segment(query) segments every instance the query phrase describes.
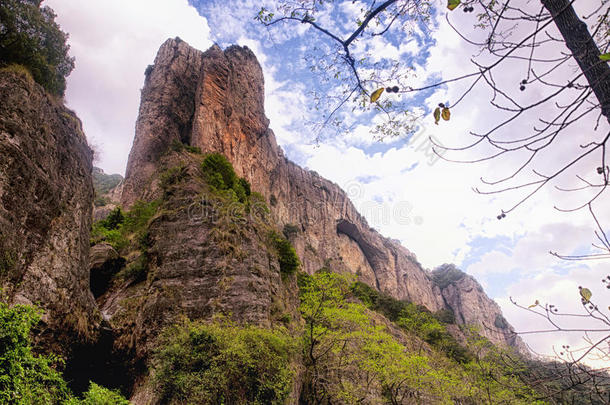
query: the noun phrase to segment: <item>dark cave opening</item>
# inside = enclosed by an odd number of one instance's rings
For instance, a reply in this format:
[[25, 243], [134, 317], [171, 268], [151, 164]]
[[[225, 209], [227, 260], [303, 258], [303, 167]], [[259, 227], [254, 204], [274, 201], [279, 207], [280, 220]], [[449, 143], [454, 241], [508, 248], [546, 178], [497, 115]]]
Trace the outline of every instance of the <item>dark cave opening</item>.
[[97, 267], [93, 267], [90, 271], [90, 288], [95, 298], [97, 299], [107, 291], [109, 287], [113, 276], [123, 268], [126, 262], [125, 258], [119, 257], [106, 260], [103, 264]]
[[130, 361], [131, 356], [126, 353], [118, 352], [114, 347], [115, 336], [113, 330], [107, 322], [103, 321], [97, 341], [91, 344], [84, 344], [74, 347], [65, 367], [64, 376], [74, 394], [79, 396], [89, 388], [90, 381], [113, 390], [117, 389], [128, 398], [131, 394], [134, 381], [135, 370]]

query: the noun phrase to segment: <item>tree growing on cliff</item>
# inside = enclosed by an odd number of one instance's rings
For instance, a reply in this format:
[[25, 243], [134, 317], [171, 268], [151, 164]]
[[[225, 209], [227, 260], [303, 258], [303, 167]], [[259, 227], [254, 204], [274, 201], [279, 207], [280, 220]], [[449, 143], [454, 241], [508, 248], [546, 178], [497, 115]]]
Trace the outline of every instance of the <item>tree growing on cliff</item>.
[[31, 73], [34, 79], [52, 94], [63, 96], [66, 86], [66, 78], [74, 68], [74, 59], [68, 55], [67, 34], [63, 32], [55, 21], [56, 14], [49, 6], [42, 6], [42, 0], [3, 0], [0, 4], [0, 67], [16, 64], [25, 66]]
[[[380, 42], [399, 50], [416, 33], [434, 25], [435, 5], [428, 0], [401, 0], [345, 2], [298, 0], [284, 1], [274, 10], [261, 9], [256, 18], [268, 28], [282, 23], [305, 25], [315, 40], [306, 57], [311, 69], [318, 77], [324, 91], [312, 93], [315, 107], [324, 112], [318, 130], [345, 130], [354, 110], [377, 112], [375, 132], [379, 138], [410, 136], [420, 125], [422, 116], [441, 124], [453, 115], [465, 115], [469, 113], [461, 108], [468, 97], [480, 97], [477, 92], [484, 91], [499, 120], [456, 140], [454, 147], [432, 139], [435, 153], [447, 160], [470, 163], [512, 158], [508, 163], [512, 170], [497, 178], [487, 175], [481, 178], [483, 186], [474, 190], [482, 194], [521, 191], [512, 205], [499, 211], [497, 219], [502, 219], [544, 188], [554, 187], [559, 190], [578, 195], [577, 203], [555, 207], [562, 212], [588, 208], [593, 214], [593, 205], [607, 189], [610, 179], [610, 170], [606, 159], [610, 119], [609, 8], [606, 0], [588, 3], [590, 13], [580, 18], [570, 0], [541, 0], [541, 2], [515, 5], [507, 0], [447, 0], [447, 22], [466, 45], [479, 50], [470, 60], [471, 72], [452, 76], [450, 65], [439, 80], [437, 76], [419, 86], [413, 86], [415, 70], [403, 59], [374, 53]], [[452, 100], [438, 100], [432, 105], [414, 105], [413, 96], [430, 97], [434, 89], [445, 88], [448, 84], [459, 90]], [[600, 253], [595, 258], [610, 258], [610, 243], [599, 226], [598, 233]]]

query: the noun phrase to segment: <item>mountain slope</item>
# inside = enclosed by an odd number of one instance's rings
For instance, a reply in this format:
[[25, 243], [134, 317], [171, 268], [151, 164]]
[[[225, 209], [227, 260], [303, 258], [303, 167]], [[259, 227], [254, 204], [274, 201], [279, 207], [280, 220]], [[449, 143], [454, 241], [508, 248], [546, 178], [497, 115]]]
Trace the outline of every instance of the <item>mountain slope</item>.
[[[264, 113], [264, 88], [262, 71], [253, 53], [247, 48], [232, 46], [223, 51], [217, 45], [202, 53], [177, 38], [168, 40], [161, 46], [154, 64], [147, 73], [133, 147], [130, 155], [122, 198], [123, 205], [128, 207], [138, 200], [150, 201], [162, 195], [159, 177], [154, 174], [167, 151], [177, 142], [205, 152], [220, 152], [228, 158], [237, 173], [251, 183], [252, 189], [262, 194], [270, 207], [274, 221], [281, 227], [292, 229], [291, 238], [306, 272], [311, 273], [325, 266], [357, 274], [361, 280], [398, 299], [404, 299], [423, 305], [432, 312], [448, 308], [457, 314], [470, 313], [467, 322], [480, 325], [482, 334], [494, 342], [519, 345], [519, 339], [515, 339], [509, 324], [494, 325], [494, 320], [502, 315], [500, 310], [471, 278], [465, 279], [470, 285], [455, 289], [455, 284], [445, 286], [443, 291], [406, 248], [376, 232], [356, 210], [344, 191], [335, 184], [310, 171], [304, 170], [287, 159], [277, 144]], [[458, 295], [467, 291], [471, 298], [461, 300]], [[476, 309], [462, 308], [475, 303]]]

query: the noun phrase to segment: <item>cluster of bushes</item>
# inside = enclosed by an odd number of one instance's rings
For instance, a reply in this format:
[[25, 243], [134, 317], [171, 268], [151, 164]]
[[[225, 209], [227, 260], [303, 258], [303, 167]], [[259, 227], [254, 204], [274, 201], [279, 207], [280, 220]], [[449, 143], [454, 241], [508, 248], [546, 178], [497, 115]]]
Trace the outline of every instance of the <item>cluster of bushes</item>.
[[126, 267], [117, 274], [116, 277], [138, 281], [142, 281], [145, 277], [148, 271], [148, 266], [149, 262], [148, 253], [151, 243], [148, 231], [148, 224], [157, 211], [160, 203], [157, 201], [146, 203], [138, 200], [129, 211], [123, 212], [119, 206], [114, 210], [103, 220], [96, 222], [93, 226], [91, 236], [91, 245], [103, 242], [110, 244], [114, 248], [121, 254], [130, 246], [140, 251], [140, 255]]
[[[312, 276], [302, 273], [297, 277], [301, 302], [300, 311], [306, 323], [303, 339], [306, 371], [306, 381], [301, 398], [304, 403], [320, 403], [324, 401], [342, 403], [357, 399], [363, 402], [375, 402], [382, 398], [389, 403], [479, 403], [483, 395], [494, 400], [489, 403], [540, 404], [538, 394], [517, 377], [518, 363], [513, 365], [505, 363], [506, 355], [485, 340], [473, 334], [474, 353], [467, 356], [452, 351], [459, 346], [455, 340], [449, 340], [445, 328], [433, 314], [407, 302], [396, 302], [364, 285], [353, 281], [353, 277], [334, 273], [327, 269], [322, 269]], [[390, 334], [382, 324], [376, 323], [367, 311], [367, 307], [396, 318], [395, 324], [403, 328], [408, 334], [417, 336], [431, 343], [436, 351], [411, 351]]]
[[288, 239], [292, 238], [298, 234], [300, 229], [297, 225], [288, 223], [284, 225], [282, 232], [284, 236]]
[[274, 231], [271, 231], [270, 238], [273, 246], [277, 252], [280, 266], [281, 273], [285, 275], [291, 275], [300, 267], [300, 261], [294, 248], [288, 239]]
[[424, 307], [405, 301], [398, 300], [376, 290], [364, 283], [357, 281], [351, 287], [352, 293], [370, 309], [379, 312], [405, 330], [415, 334], [444, 353], [450, 358], [460, 363], [467, 363], [471, 358], [470, 352], [463, 347], [456, 340], [447, 330], [445, 324], [454, 323], [453, 313], [448, 310], [442, 310], [436, 313], [432, 313]]
[[250, 184], [243, 178], [239, 178], [236, 174], [231, 164], [224, 155], [217, 153], [212, 153], [207, 155], [201, 165], [204, 176], [209, 186], [215, 191], [222, 191], [229, 192], [234, 194], [234, 199], [240, 202], [245, 203], [251, 194]]
[[294, 340], [281, 330], [271, 330], [250, 326], [242, 327], [226, 324], [185, 321], [165, 330], [162, 336], [159, 348], [153, 357], [155, 385], [162, 403], [171, 404], [196, 403], [217, 404], [284, 404], [290, 392], [294, 375], [291, 365], [296, 349]]
[[75, 398], [70, 391], [62, 375], [57, 369], [63, 364], [62, 360], [53, 354], [45, 355], [38, 355], [34, 354], [30, 338], [30, 330], [39, 322], [42, 311], [32, 306], [16, 305], [12, 307], [0, 301], [0, 403], [7, 404], [60, 404], [77, 405], [110, 404], [129, 404], [129, 402], [117, 392], [109, 390], [92, 382], [89, 389], [84, 395], [82, 399]]
[[147, 202], [137, 201], [129, 211], [125, 212], [119, 207], [115, 208], [106, 218], [93, 224], [91, 239], [92, 245], [103, 242], [109, 243], [119, 252], [127, 246], [132, 238], [141, 245], [146, 240], [147, 236], [146, 230], [148, 223], [157, 211], [159, 205], [158, 201]]

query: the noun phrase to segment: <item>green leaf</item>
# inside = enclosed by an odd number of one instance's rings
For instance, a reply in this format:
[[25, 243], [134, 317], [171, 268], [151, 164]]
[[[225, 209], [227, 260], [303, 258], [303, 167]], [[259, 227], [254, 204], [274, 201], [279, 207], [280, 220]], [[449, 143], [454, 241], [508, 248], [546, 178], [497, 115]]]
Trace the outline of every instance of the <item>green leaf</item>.
[[603, 61], [610, 61], [610, 53], [604, 53], [599, 56], [599, 59]]
[[433, 116], [434, 114], [435, 124], [438, 125], [438, 121], [439, 123], [441, 113], [440, 108], [437, 107], [434, 111]]
[[580, 290], [580, 294], [583, 299], [587, 302], [589, 302], [591, 297], [592, 297], [592, 292], [587, 288], [581, 288]]
[[461, 4], [461, 1], [459, 0], [448, 0], [447, 7], [448, 9], [452, 11], [453, 10]]

